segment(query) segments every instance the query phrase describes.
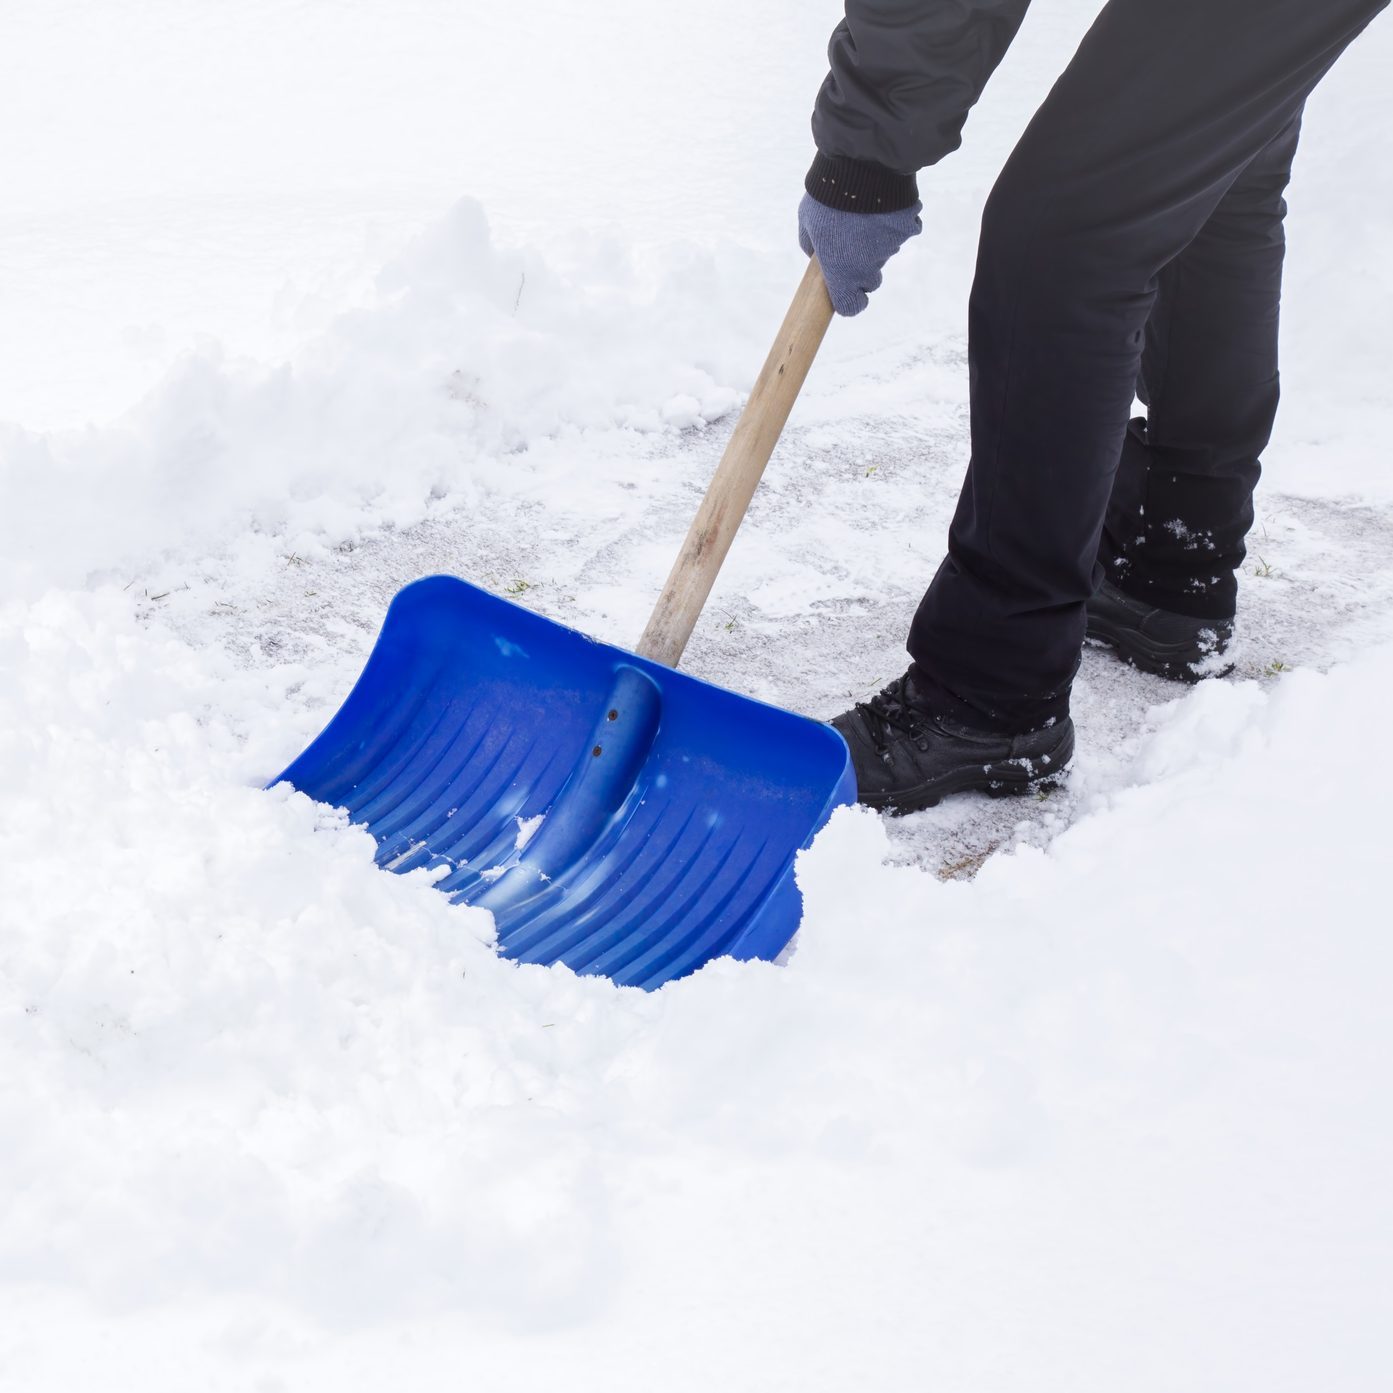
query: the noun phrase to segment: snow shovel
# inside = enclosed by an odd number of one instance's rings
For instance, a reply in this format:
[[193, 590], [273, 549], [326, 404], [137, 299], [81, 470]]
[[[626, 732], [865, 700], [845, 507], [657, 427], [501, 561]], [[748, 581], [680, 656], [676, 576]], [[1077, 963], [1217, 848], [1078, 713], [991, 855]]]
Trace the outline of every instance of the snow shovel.
[[802, 913], [792, 865], [836, 807], [856, 799], [846, 744], [831, 728], [674, 671], [833, 314], [819, 267], [812, 261], [796, 294], [635, 654], [610, 646], [449, 576], [415, 581], [396, 595], [360, 680], [325, 730], [279, 777], [317, 800], [342, 807], [377, 838], [379, 864], [397, 872], [429, 867], [451, 899], [493, 911], [501, 951], [514, 959], [606, 975], [618, 983], [653, 989], [719, 956], [773, 959], [790, 940]]

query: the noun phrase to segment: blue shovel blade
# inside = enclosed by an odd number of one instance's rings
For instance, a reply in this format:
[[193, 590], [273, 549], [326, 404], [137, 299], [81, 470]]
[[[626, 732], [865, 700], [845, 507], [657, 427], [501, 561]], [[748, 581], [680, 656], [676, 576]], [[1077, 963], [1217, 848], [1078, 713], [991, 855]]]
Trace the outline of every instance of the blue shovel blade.
[[416, 582], [396, 595], [360, 681], [324, 731], [279, 777], [319, 801], [342, 807], [378, 841], [377, 863], [388, 869], [445, 868], [436, 885], [454, 900], [493, 911], [501, 950], [511, 958], [608, 976], [620, 984], [654, 988], [719, 956], [772, 959], [787, 945], [802, 915], [792, 864], [837, 806], [855, 801], [855, 784], [845, 743], [832, 728], [724, 690], [573, 631], [454, 578], [439, 575]]

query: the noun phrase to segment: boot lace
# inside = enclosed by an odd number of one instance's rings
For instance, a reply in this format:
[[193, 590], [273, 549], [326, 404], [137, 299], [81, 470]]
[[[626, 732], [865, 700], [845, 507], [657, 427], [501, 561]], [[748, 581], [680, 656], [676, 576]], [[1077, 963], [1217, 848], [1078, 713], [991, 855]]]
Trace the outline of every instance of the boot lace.
[[881, 692], [866, 702], [857, 703], [855, 709], [862, 720], [877, 750], [883, 754], [888, 749], [890, 729], [897, 730], [918, 744], [923, 737], [926, 719], [923, 713], [906, 703], [904, 694], [905, 678], [901, 677], [892, 682]]

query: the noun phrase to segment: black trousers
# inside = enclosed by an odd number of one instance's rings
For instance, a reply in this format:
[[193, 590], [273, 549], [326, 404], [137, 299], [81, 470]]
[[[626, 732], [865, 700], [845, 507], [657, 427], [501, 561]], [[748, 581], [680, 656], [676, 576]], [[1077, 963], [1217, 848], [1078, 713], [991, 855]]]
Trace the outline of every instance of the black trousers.
[[[1084, 634], [1086, 601], [1108, 573], [1125, 591], [1181, 613], [1216, 618], [1231, 616], [1261, 456], [1271, 433], [1278, 397], [1277, 342], [1286, 189], [1306, 98], [1342, 52], [1389, 0], [1111, 0], [1023, 136], [986, 205], [969, 313], [972, 455], [943, 563], [917, 611], [907, 644], [922, 683], [943, 713], [976, 725], [1023, 731], [1064, 716]], [[1147, 418], [1128, 423], [1138, 394], [1148, 407]]]

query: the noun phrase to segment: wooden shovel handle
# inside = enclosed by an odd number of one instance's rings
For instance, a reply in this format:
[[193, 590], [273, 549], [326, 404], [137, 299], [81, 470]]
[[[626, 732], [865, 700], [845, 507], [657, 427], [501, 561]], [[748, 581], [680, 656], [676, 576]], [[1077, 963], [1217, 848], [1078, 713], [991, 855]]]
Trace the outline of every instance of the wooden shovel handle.
[[676, 668], [831, 320], [833, 311], [818, 262], [812, 258], [708, 489], [637, 648], [639, 655]]

